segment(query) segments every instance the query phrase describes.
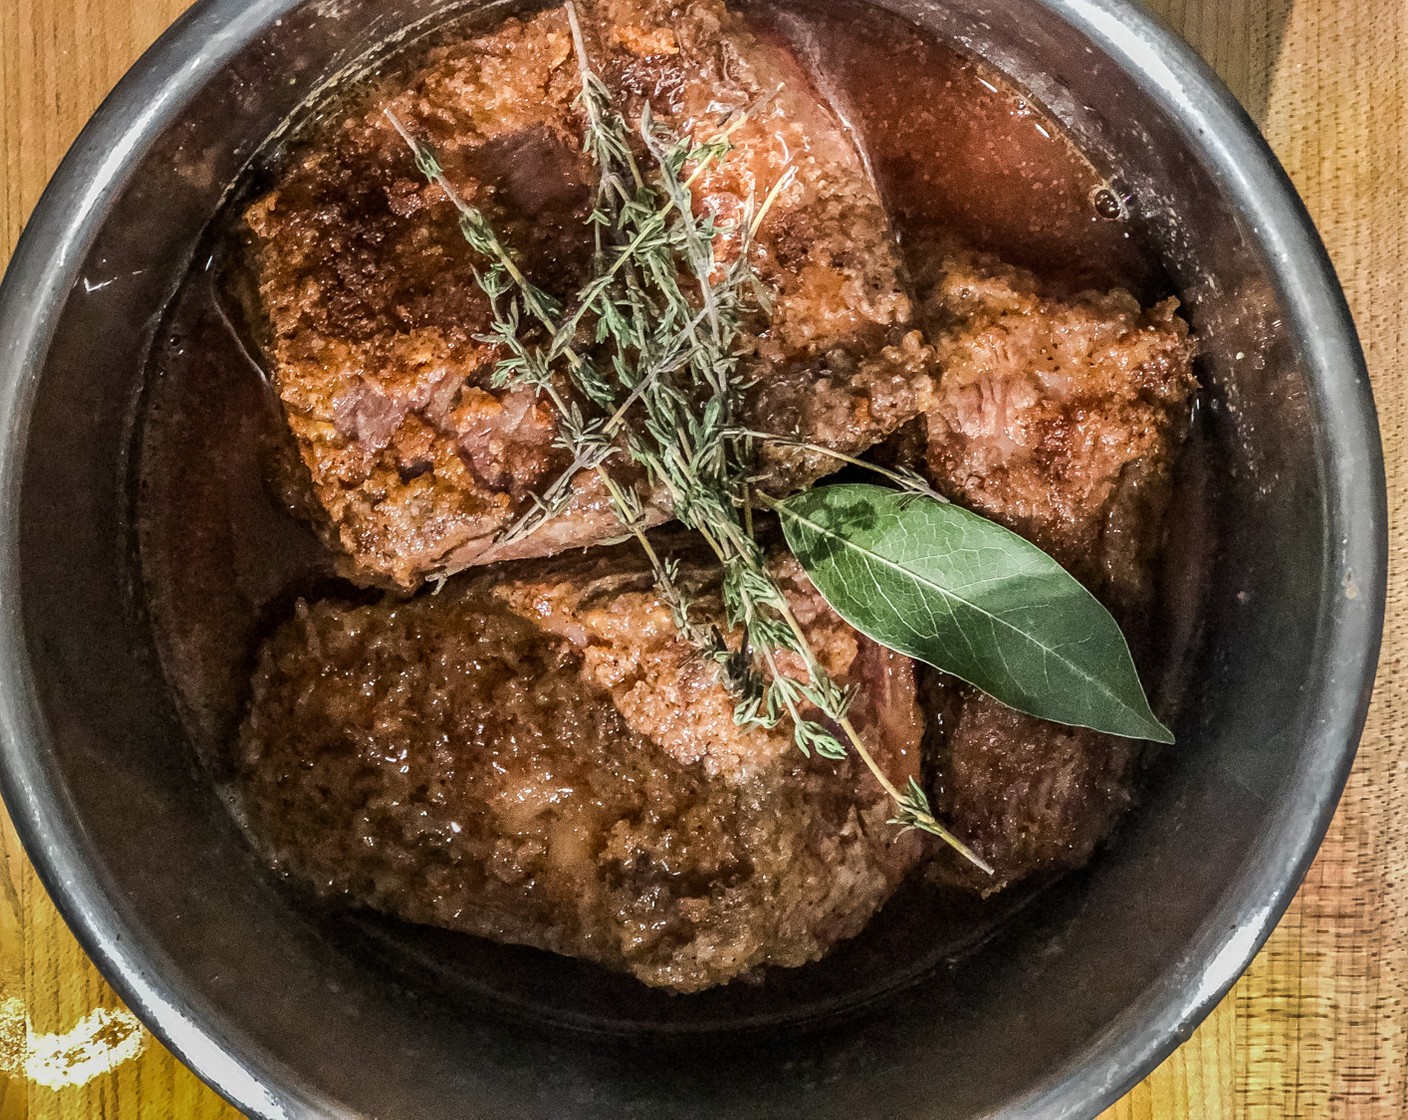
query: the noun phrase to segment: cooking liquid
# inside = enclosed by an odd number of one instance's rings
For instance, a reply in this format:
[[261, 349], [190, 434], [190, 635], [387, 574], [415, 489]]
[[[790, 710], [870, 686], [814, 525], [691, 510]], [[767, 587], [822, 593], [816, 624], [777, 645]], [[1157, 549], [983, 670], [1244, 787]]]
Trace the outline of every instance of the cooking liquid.
[[1156, 269], [1138, 241], [1124, 203], [1056, 122], [997, 69], [939, 43], [897, 17], [845, 3], [819, 10], [785, 3], [760, 7], [754, 16], [768, 32], [788, 43], [804, 64], [823, 96], [848, 124], [868, 162], [888, 207], [902, 250], [919, 235], [938, 229], [957, 234], [972, 247], [992, 252], [1010, 264], [1031, 268], [1049, 283], [1068, 289], [1124, 287], [1143, 298], [1155, 293]]

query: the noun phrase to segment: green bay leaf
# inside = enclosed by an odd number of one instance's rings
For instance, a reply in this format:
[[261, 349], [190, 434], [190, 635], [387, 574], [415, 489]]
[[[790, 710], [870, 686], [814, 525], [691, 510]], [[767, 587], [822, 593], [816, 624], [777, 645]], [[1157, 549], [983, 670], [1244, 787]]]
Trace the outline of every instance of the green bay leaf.
[[1126, 737], [1172, 743], [1173, 736], [1151, 711], [1124, 637], [1111, 615], [1084, 587], [1043, 551], [1009, 530], [970, 511], [921, 495], [861, 484], [822, 486], [770, 504], [778, 513], [788, 544], [820, 592], [844, 620], [877, 642], [958, 677], [1017, 710], [1045, 719]]

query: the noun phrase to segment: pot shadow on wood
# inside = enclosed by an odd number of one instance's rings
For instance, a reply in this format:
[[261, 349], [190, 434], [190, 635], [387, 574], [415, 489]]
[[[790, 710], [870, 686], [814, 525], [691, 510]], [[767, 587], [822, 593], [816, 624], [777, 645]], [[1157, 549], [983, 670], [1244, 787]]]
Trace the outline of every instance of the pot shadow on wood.
[[1203, 0], [1143, 0], [1144, 5], [1161, 17], [1211, 63], [1259, 126], [1264, 126], [1271, 93], [1272, 80], [1286, 27], [1295, 0], [1221, 0], [1217, 4]]

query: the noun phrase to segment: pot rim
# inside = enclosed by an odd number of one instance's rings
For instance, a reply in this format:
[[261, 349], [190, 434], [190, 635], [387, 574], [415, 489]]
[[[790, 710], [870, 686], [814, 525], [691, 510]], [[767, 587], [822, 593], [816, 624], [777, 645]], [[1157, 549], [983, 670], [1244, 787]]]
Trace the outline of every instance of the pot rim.
[[[1102, 1036], [1006, 1109], [1008, 1117], [1086, 1117], [1113, 1103], [1186, 1039], [1251, 962], [1288, 906], [1330, 825], [1365, 721], [1377, 662], [1387, 591], [1387, 496], [1381, 444], [1368, 374], [1350, 313], [1327, 254], [1293, 185], [1244, 109], [1191, 47], [1130, 0], [1034, 0], [1075, 28], [1139, 83], [1202, 158], [1236, 211], [1249, 216], [1325, 416], [1327, 506], [1341, 546], [1336, 562], [1358, 591], [1353, 611], [1342, 601], [1327, 610], [1326, 656], [1338, 671], [1318, 689], [1304, 767], [1288, 784], [1282, 812], [1186, 952]], [[295, 1072], [265, 1060], [208, 1010], [198, 993], [179, 990], [163, 976], [163, 951], [145, 940], [96, 864], [90, 844], [48, 756], [23, 634], [17, 526], [22, 468], [34, 388], [61, 309], [111, 201], [125, 188], [138, 161], [194, 94], [255, 36], [304, 0], [198, 0], [129, 70], [84, 128], [53, 176], [22, 234], [0, 288], [0, 555], [0, 790], [37, 873], [86, 951], [144, 1024], [201, 1077], [238, 1108], [262, 1117], [352, 1116], [342, 1105], [308, 1092]]]

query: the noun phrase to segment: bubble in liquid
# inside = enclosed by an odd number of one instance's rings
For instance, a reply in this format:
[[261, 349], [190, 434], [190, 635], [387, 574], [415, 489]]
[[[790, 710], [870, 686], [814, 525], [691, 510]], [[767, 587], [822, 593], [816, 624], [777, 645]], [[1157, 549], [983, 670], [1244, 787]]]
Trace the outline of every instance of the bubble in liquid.
[[1123, 201], [1110, 186], [1103, 184], [1091, 190], [1090, 201], [1092, 206], [1098, 216], [1107, 220], [1122, 220], [1128, 217], [1127, 209]]

